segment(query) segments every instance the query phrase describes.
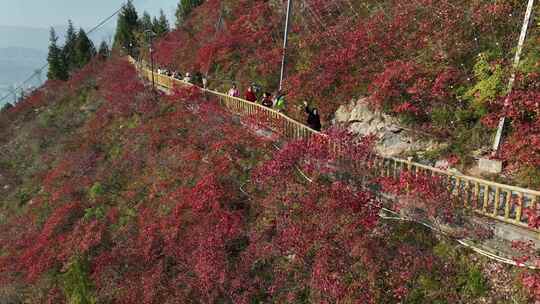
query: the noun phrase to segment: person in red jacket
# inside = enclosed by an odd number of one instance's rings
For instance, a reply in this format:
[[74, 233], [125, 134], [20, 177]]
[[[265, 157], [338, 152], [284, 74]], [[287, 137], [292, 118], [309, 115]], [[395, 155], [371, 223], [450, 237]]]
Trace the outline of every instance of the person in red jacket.
[[252, 86], [249, 86], [245, 94], [245, 99], [248, 101], [252, 102], [256, 102], [257, 100], [257, 98], [254, 92], [253, 91]]

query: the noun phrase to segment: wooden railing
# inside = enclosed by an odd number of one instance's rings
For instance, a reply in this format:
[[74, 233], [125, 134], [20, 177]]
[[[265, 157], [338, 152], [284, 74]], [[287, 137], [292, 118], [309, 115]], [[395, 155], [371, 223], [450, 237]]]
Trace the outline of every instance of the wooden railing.
[[[440, 169], [399, 158], [376, 156], [376, 167], [381, 176], [391, 176], [398, 177], [401, 172], [408, 171], [414, 175], [421, 174], [440, 177], [448, 186], [448, 191], [455, 195], [464, 207], [469, 208], [475, 213], [538, 232], [538, 239], [540, 239], [540, 230], [529, 227], [527, 209], [538, 210], [540, 203], [540, 191], [522, 188], [490, 181]], [[301, 123], [296, 121], [277, 111], [243, 99], [234, 97], [212, 90], [200, 88], [203, 92], [217, 97], [221, 104], [231, 111], [240, 115], [255, 115], [270, 123], [272, 129], [287, 138], [295, 140], [299, 139], [310, 140], [315, 136], [327, 136]], [[154, 73], [154, 78], [157, 85], [171, 90], [174, 86], [192, 86], [194, 85], [167, 76]], [[151, 71], [130, 59], [147, 79], [151, 79], [152, 75]]]

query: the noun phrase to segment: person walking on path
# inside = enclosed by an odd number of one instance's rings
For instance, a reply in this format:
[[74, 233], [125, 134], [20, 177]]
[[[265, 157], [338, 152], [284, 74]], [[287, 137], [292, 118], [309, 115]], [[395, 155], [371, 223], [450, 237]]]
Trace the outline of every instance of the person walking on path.
[[190, 73], [188, 72], [186, 72], [185, 76], [183, 80], [183, 81], [187, 83], [191, 83], [192, 79]]
[[271, 94], [267, 92], [266, 91], [263, 95], [262, 101], [262, 105], [269, 108], [272, 108], [273, 104], [272, 97], [271, 99]]
[[175, 71], [173, 75], [173, 79], [174, 78], [178, 80], [181, 80], [182, 78], [181, 74], [177, 71]]
[[207, 89], [208, 87], [208, 81], [205, 75], [204, 77], [203, 75], [202, 80], [202, 84], [204, 89]]
[[285, 96], [281, 91], [277, 91], [276, 95], [275, 96], [274, 103], [273, 105], [276, 110], [280, 112], [284, 112], [285, 108]]
[[228, 90], [228, 95], [234, 97], [239, 97], [239, 92], [237, 88], [236, 84], [233, 84], [233, 85], [229, 91]]
[[253, 90], [253, 87], [251, 86], [249, 86], [245, 94], [245, 99], [248, 101], [252, 102], [256, 102], [257, 100], [257, 98]]
[[304, 102], [305, 112], [308, 114], [307, 123], [309, 127], [317, 131], [320, 131], [322, 126], [321, 127], [320, 117], [317, 109], [315, 108], [310, 108], [307, 102]]

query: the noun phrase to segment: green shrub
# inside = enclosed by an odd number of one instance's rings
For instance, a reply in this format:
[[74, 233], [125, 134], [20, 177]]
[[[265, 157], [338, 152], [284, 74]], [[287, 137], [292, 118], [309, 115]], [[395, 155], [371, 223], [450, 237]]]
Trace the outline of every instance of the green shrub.
[[104, 187], [98, 182], [96, 182], [89, 190], [88, 194], [91, 201], [96, 201], [97, 198], [104, 194]]
[[108, 158], [114, 160], [118, 158], [121, 155], [122, 151], [122, 146], [118, 144], [114, 144], [110, 149], [108, 154]]
[[527, 42], [524, 48], [525, 53], [520, 63], [518, 68], [521, 73], [527, 74], [536, 73], [540, 71], [540, 67], [537, 62], [540, 62], [540, 48], [536, 40], [532, 39]]
[[448, 152], [459, 157], [463, 166], [473, 162], [471, 152], [490, 144], [492, 139], [492, 134], [478, 121], [475, 125], [460, 125], [454, 134], [455, 134], [448, 148]]
[[398, 114], [398, 117], [401, 123], [406, 126], [414, 126], [419, 124], [425, 121], [425, 117], [416, 115], [411, 113], [406, 112]]
[[102, 206], [96, 206], [98, 207], [89, 208], [85, 209], [84, 220], [99, 219], [101, 219], [105, 217], [105, 208]]
[[74, 257], [70, 263], [66, 272], [61, 275], [61, 281], [63, 286], [63, 290], [67, 300], [67, 303], [72, 304], [91, 304], [96, 303], [96, 300], [92, 290], [93, 286], [89, 276], [89, 262], [87, 258], [79, 257]]
[[505, 80], [503, 68], [500, 63], [491, 63], [496, 59], [494, 55], [489, 52], [479, 53], [473, 69], [476, 80], [476, 84], [464, 94], [464, 98], [469, 101], [471, 106], [479, 116], [484, 116], [487, 112], [486, 106], [488, 102], [495, 99], [505, 93]]
[[517, 181], [523, 186], [525, 187], [534, 188], [540, 187], [540, 168], [532, 166], [528, 165], [530, 166], [524, 166], [520, 168], [516, 176]]
[[454, 111], [445, 106], [441, 106], [433, 109], [432, 109], [430, 117], [432, 122], [433, 122], [434, 126], [441, 128], [447, 128], [455, 119]]
[[36, 188], [30, 185], [25, 185], [18, 188], [16, 195], [17, 201], [18, 199], [19, 206], [21, 206], [25, 204], [31, 200], [38, 191]]
[[137, 216], [137, 212], [136, 209], [128, 207], [124, 207], [119, 209], [120, 213], [118, 222], [115, 226], [114, 224], [114, 229], [117, 229], [125, 226], [132, 222]]
[[433, 277], [426, 275], [421, 275], [418, 279], [414, 289], [410, 293], [405, 302], [405, 303], [410, 304], [434, 303], [440, 304], [444, 304], [449, 303], [443, 299], [431, 298], [430, 295], [435, 295], [439, 293], [442, 287], [440, 281]]
[[476, 298], [482, 296], [486, 294], [488, 288], [487, 284], [487, 280], [477, 266], [472, 266], [464, 272], [459, 273], [458, 278], [458, 283], [461, 287], [461, 292], [471, 297]]

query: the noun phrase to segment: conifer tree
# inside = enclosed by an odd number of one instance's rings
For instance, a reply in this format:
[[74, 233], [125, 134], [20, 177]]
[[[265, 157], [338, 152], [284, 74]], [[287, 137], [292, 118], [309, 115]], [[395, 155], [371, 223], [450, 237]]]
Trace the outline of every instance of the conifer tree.
[[154, 18], [153, 23], [153, 31], [156, 33], [157, 37], [161, 37], [168, 33], [170, 29], [168, 20], [167, 19], [165, 15], [163, 10], [160, 10], [160, 15], [158, 20], [158, 18]]
[[7, 103], [6, 103], [1, 107], [0, 112], [0, 113], [2, 112], [6, 112], [14, 106], [9, 102]]
[[102, 41], [99, 48], [98, 55], [100, 59], [105, 59], [109, 57], [110, 55], [110, 50], [108, 45], [106, 41]]
[[181, 27], [186, 18], [193, 9], [201, 4], [202, 4], [203, 0], [180, 0], [180, 2], [178, 3], [175, 15], [176, 17], [176, 28]]
[[126, 49], [131, 55], [133, 52], [137, 42], [135, 36], [135, 32], [139, 30], [139, 24], [138, 15], [136, 10], [131, 0], [127, 0], [129, 1], [123, 6], [118, 18], [117, 27], [115, 35], [113, 47], [117, 49]]
[[48, 57], [47, 59], [49, 67], [48, 74], [47, 73], [48, 79], [55, 80], [68, 80], [68, 71], [66, 62], [63, 50], [58, 45], [58, 38], [54, 29], [51, 26], [50, 35], [50, 41]]
[[77, 38], [75, 52], [75, 60], [77, 68], [82, 68], [96, 55], [96, 51], [92, 41], [88, 37], [83, 29], [80, 29], [77, 35]]
[[140, 26], [141, 32], [143, 32], [147, 30], [153, 30], [153, 26], [152, 19], [149, 13], [145, 11], [140, 21]]
[[65, 44], [63, 48], [64, 56], [66, 60], [68, 70], [71, 70], [76, 67], [76, 59], [75, 50], [77, 42], [77, 34], [71, 20], [68, 20], [68, 26], [66, 34], [66, 40]]

